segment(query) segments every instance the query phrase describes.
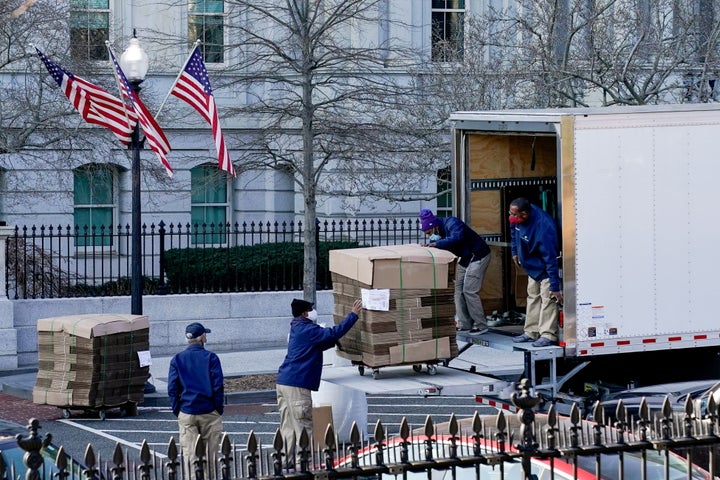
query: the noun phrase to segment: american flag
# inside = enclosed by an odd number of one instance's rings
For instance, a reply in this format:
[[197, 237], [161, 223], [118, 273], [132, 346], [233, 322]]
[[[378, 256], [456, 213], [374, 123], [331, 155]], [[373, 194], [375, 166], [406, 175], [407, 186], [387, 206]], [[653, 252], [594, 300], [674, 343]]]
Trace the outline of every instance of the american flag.
[[219, 168], [235, 177], [235, 171], [227, 149], [219, 122], [218, 114], [208, 75], [200, 50], [196, 46], [170, 93], [185, 101], [201, 114], [210, 125], [212, 129], [213, 137], [218, 155]]
[[71, 73], [52, 61], [42, 52], [36, 48], [37, 53], [52, 77], [75, 108], [86, 122], [109, 128], [123, 144], [129, 145], [131, 141], [131, 136], [138, 119], [134, 112], [127, 111], [122, 100], [110, 94], [103, 89]]
[[173, 177], [173, 171], [166, 157], [171, 150], [169, 143], [164, 133], [152, 115], [147, 109], [131, 86], [111, 49], [109, 51], [110, 55], [113, 62], [123, 96], [129, 101], [130, 106], [136, 113], [150, 147], [154, 151], [165, 168], [168, 176]]

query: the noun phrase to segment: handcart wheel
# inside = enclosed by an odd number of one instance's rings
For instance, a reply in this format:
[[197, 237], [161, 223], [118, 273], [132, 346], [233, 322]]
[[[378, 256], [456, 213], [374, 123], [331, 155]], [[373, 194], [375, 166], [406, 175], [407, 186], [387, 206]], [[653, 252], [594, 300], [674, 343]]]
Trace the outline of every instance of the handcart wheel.
[[379, 369], [373, 369], [372, 375], [373, 379], [377, 379], [379, 377], [380, 373]]
[[125, 415], [130, 416], [136, 416], [138, 415], [138, 411], [137, 404], [132, 402], [128, 402], [124, 408]]
[[432, 364], [428, 364], [427, 366], [427, 370], [429, 375], [436, 375], [437, 371], [437, 369], [436, 365]]
[[71, 417], [71, 413], [69, 409], [63, 409], [62, 412], [62, 416], [64, 419], [68, 419]]
[[422, 371], [422, 365], [418, 364], [414, 364], [412, 367], [414, 372], [419, 373]]
[[449, 359], [445, 359], [442, 361], [442, 365], [446, 367], [450, 366], [449, 365], [450, 360]]
[[359, 368], [358, 369], [359, 375], [363, 376], [365, 372], [365, 367], [361, 365], [357, 367]]
[[98, 413], [98, 418], [103, 421], [106, 419], [106, 414], [105, 410], [99, 410]]

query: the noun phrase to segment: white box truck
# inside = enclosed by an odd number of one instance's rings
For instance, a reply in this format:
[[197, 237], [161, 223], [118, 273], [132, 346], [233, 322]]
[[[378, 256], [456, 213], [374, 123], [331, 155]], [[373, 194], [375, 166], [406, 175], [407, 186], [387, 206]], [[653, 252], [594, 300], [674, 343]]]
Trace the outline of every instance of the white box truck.
[[718, 378], [720, 343], [720, 284], [716, 284], [720, 270], [720, 218], [720, 105], [702, 104], [580, 109], [457, 112], [452, 115], [454, 213], [491, 241], [494, 257], [481, 295], [487, 310], [523, 310], [525, 295], [522, 273], [515, 270], [510, 257], [508, 211], [510, 200], [523, 196], [548, 211], [558, 222], [562, 253], [560, 260], [564, 298], [560, 346], [539, 352], [522, 344], [529, 352], [527, 366], [534, 370], [534, 360], [552, 359], [549, 388], [556, 394], [570, 380], [645, 384], [691, 378]]

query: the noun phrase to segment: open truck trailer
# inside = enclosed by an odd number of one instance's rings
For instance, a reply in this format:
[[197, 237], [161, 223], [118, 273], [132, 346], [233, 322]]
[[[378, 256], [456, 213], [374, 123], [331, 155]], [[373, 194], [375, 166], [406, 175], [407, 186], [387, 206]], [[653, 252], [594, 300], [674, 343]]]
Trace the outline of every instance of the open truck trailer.
[[603, 388], [705, 378], [720, 378], [720, 284], [717, 277], [720, 270], [720, 222], [718, 215], [720, 184], [720, 106], [706, 104], [580, 109], [457, 112], [451, 116], [454, 164], [452, 170], [454, 213], [489, 241], [493, 256], [481, 295], [486, 311], [516, 312], [525, 309], [526, 276], [515, 269], [511, 258], [508, 211], [511, 200], [522, 195], [551, 214], [557, 221], [562, 253], [559, 259], [564, 297], [559, 346], [540, 350], [512, 344], [510, 337], [489, 340], [479, 337], [475, 342], [491, 347], [521, 349], [526, 351], [526, 376], [532, 367], [533, 383], [555, 398], [565, 395], [601, 395]]

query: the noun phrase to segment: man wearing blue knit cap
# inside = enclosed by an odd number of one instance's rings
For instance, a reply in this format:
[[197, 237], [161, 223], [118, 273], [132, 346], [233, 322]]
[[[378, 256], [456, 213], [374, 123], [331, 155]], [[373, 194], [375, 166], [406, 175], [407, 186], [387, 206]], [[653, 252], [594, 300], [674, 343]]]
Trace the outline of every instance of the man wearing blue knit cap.
[[[314, 304], [303, 299], [293, 299], [291, 306], [293, 318], [290, 325], [290, 333], [287, 353], [278, 371], [276, 389], [278, 407], [280, 415], [280, 430], [288, 452], [287, 467], [292, 468], [296, 467], [295, 449], [303, 430], [312, 438], [312, 391], [318, 391], [320, 385], [323, 365], [323, 352], [335, 346], [337, 341], [347, 333], [358, 320], [362, 307], [361, 299], [355, 300], [349, 314], [338, 324], [331, 327], [324, 327], [317, 324], [317, 312], [314, 308]], [[315, 434], [324, 434], [324, 432], [315, 432]]]
[[456, 270], [456, 277], [454, 295], [458, 332], [464, 332], [478, 335], [488, 331], [486, 319], [479, 293], [482, 288], [486, 272], [491, 259], [489, 247], [480, 235], [457, 217], [436, 217], [430, 209], [423, 209], [419, 215], [422, 229], [426, 235], [428, 241], [426, 246], [434, 247], [449, 251], [459, 258]]

